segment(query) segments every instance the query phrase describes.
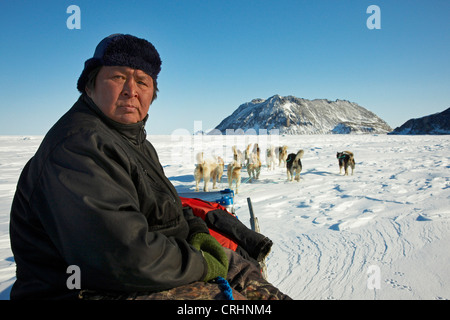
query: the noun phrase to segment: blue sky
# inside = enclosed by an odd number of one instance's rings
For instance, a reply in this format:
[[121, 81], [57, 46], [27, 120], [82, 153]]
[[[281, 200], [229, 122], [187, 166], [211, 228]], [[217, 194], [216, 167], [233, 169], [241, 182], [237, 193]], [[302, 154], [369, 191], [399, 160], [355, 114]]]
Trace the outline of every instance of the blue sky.
[[[241, 104], [256, 98], [267, 98], [277, 94], [307, 98], [346, 99], [357, 103], [374, 112], [394, 128], [408, 120], [445, 110], [450, 104], [450, 1], [446, 0], [232, 0], [82, 1], [24, 1], [0, 1], [0, 26], [1, 60], [0, 87], [2, 92], [0, 126], [0, 135], [43, 135], [78, 99], [76, 84], [86, 59], [91, 57], [99, 41], [111, 33], [129, 33], [146, 39], [153, 43], [160, 53], [163, 63], [159, 79], [159, 96], [150, 109], [147, 130], [148, 134], [170, 134], [177, 129], [194, 130], [194, 121], [202, 121], [202, 130], [213, 128]], [[368, 29], [365, 22], [372, 16], [365, 11], [371, 4], [380, 7], [381, 29]], [[66, 21], [72, 15], [65, 11], [71, 4], [80, 7], [81, 29], [67, 29]]]

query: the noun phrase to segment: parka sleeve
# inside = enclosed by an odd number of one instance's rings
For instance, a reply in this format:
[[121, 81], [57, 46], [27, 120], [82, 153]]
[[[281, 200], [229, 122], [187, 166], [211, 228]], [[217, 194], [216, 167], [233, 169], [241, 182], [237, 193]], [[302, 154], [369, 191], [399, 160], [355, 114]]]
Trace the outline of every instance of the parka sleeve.
[[189, 234], [187, 238], [188, 240], [192, 238], [195, 234], [200, 233], [205, 233], [209, 234], [209, 230], [206, 223], [201, 218], [194, 215], [191, 207], [183, 207], [183, 214], [189, 226]]
[[206, 266], [202, 255], [182, 238], [166, 236], [158, 232], [149, 232], [147, 220], [140, 210], [138, 195], [127, 162], [127, 155], [107, 143], [101, 142], [94, 136], [74, 137], [67, 139], [53, 150], [45, 163], [36, 189], [33, 194], [33, 206], [52, 242], [68, 265], [77, 265], [81, 270], [81, 289], [124, 291], [128, 292], [143, 291], [159, 291], [201, 280], [206, 272]]

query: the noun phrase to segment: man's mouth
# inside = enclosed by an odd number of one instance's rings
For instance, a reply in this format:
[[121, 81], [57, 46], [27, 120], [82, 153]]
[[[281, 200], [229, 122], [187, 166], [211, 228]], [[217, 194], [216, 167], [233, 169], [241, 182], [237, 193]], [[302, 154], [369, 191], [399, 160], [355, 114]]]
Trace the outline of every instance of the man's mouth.
[[126, 111], [127, 112], [133, 112], [137, 110], [137, 109], [138, 108], [133, 105], [132, 105], [126, 104], [128, 105], [123, 105], [119, 107], [123, 109], [122, 110]]

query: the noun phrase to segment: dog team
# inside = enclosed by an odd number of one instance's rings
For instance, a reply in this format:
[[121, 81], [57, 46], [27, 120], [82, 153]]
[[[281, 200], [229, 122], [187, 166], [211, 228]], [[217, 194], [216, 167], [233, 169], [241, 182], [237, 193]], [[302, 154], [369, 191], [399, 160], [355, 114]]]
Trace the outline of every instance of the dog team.
[[[248, 181], [258, 180], [262, 165], [260, 148], [256, 142], [251, 149], [252, 144], [248, 144], [247, 148], [242, 152], [235, 146], [232, 147], [233, 155], [233, 159], [227, 166], [227, 176], [230, 190], [234, 182], [235, 185], [234, 191], [237, 195], [241, 182], [241, 171], [245, 166], [249, 176]], [[297, 153], [288, 153], [288, 147], [286, 145], [278, 147], [271, 146], [266, 149], [266, 161], [268, 170], [274, 170], [276, 166], [281, 167], [286, 167], [287, 181], [300, 181], [300, 174], [302, 170], [302, 164], [301, 160], [304, 154], [304, 150], [300, 149]], [[224, 161], [220, 156], [210, 157], [205, 159], [203, 151], [197, 154], [197, 163], [194, 172], [194, 176], [196, 184], [196, 191], [199, 191], [200, 180], [204, 179], [204, 186], [203, 191], [209, 192], [209, 183], [212, 178], [213, 189], [217, 189], [217, 182], [221, 182], [222, 177], [225, 165]], [[340, 170], [339, 175], [344, 167], [344, 175], [348, 175], [348, 167], [352, 169], [352, 175], [355, 168], [355, 161], [353, 153], [349, 151], [343, 151], [336, 154]]]

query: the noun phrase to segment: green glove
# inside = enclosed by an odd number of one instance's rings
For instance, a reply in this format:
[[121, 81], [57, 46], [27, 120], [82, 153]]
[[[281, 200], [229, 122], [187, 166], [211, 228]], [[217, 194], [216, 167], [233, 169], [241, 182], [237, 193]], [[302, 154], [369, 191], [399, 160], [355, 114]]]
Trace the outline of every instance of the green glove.
[[208, 234], [204, 233], [198, 233], [191, 237], [190, 244], [195, 248], [201, 252], [208, 266], [206, 275], [203, 281], [207, 282], [219, 276], [226, 278], [228, 271], [228, 259], [223, 248], [217, 240], [212, 236]]

